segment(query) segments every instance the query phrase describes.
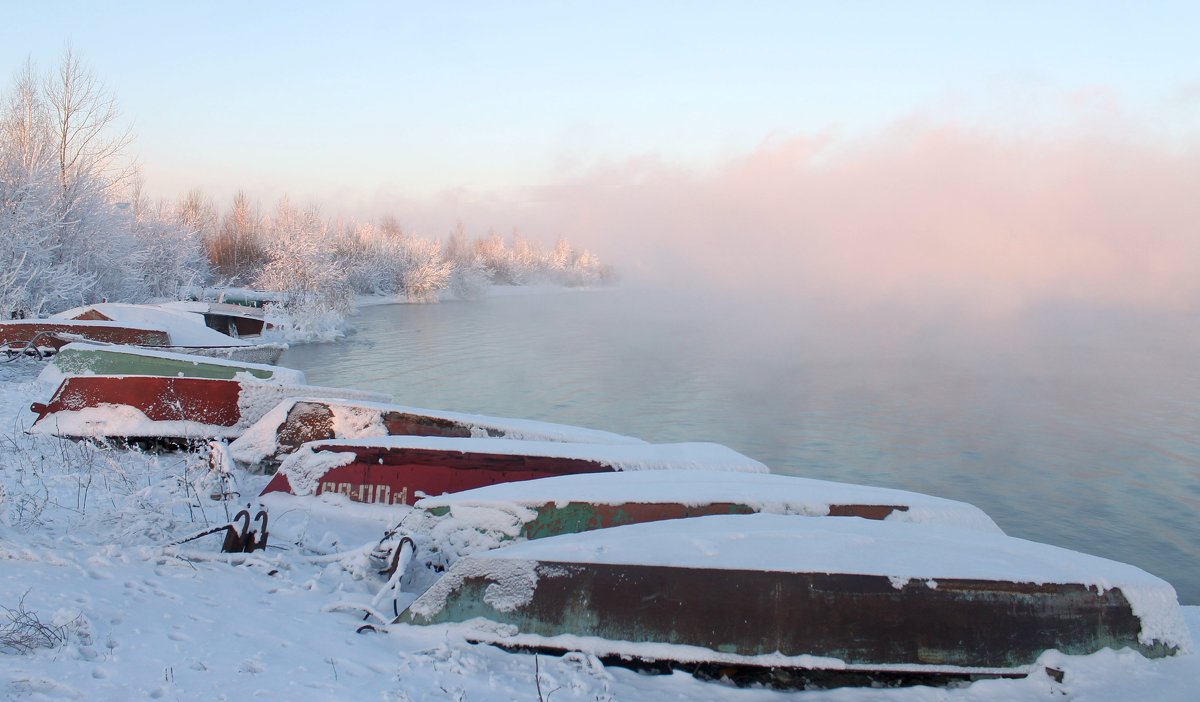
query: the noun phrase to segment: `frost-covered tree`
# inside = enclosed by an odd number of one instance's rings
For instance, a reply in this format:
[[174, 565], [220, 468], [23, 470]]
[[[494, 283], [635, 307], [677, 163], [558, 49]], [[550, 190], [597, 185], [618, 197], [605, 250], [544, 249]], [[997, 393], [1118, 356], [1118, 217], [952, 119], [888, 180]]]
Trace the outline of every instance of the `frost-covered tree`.
[[201, 197], [193, 197], [196, 192], [174, 207], [165, 202], [152, 205], [142, 193], [142, 186], [139, 178], [130, 194], [130, 206], [126, 209], [130, 218], [129, 227], [137, 243], [137, 251], [133, 263], [138, 273], [142, 295], [152, 299], [182, 299], [187, 291], [202, 284], [208, 278], [208, 263], [204, 253], [200, 231], [207, 216]]
[[150, 221], [134, 215], [137, 205], [129, 200], [128, 190], [136, 168], [126, 154], [130, 133], [120, 127], [115, 98], [68, 46], [57, 69], [43, 76], [27, 61], [2, 104], [0, 134], [0, 315], [36, 315], [102, 299], [139, 301], [162, 286], [144, 275], [148, 269], [145, 234]]
[[401, 275], [400, 282], [401, 290], [409, 301], [428, 303], [437, 301], [439, 293], [448, 287], [454, 267], [453, 263], [442, 258], [440, 243], [432, 239], [408, 237], [403, 240], [401, 248]]
[[44, 101], [48, 108], [50, 129], [60, 188], [59, 208], [61, 220], [56, 251], [59, 261], [95, 277], [90, 298], [133, 299], [139, 297], [138, 279], [131, 267], [136, 253], [136, 242], [128, 228], [129, 220], [117, 206], [137, 169], [126, 153], [131, 141], [129, 129], [120, 127], [116, 98], [82, 62], [68, 45], [57, 68], [43, 80]]
[[404, 262], [403, 248], [405, 236], [400, 229], [385, 222], [377, 225], [339, 222], [335, 226], [334, 246], [336, 258], [346, 271], [351, 288], [358, 294], [392, 295], [399, 292]]
[[26, 62], [16, 78], [0, 115], [0, 315], [6, 318], [14, 316], [35, 316], [46, 310], [60, 309], [83, 298], [94, 283], [94, 276], [64, 261], [59, 252], [61, 231], [64, 225], [49, 116], [32, 62]]
[[460, 220], [448, 237], [443, 252], [443, 259], [453, 264], [448, 287], [451, 293], [460, 300], [474, 300], [484, 296], [494, 273], [486, 264], [481, 256], [476, 253], [467, 238], [464, 224]]
[[253, 282], [259, 289], [285, 293], [286, 300], [278, 311], [283, 313], [290, 332], [299, 338], [331, 338], [337, 334], [352, 302], [346, 272], [334, 256], [334, 250], [327, 238], [327, 229], [318, 209], [313, 207], [300, 212], [285, 196], [279, 203], [274, 216], [267, 226], [267, 261]]
[[502, 237], [495, 232], [491, 232], [487, 238], [477, 240], [473, 243], [472, 250], [473, 256], [478, 258], [491, 272], [492, 282], [499, 285], [517, 285], [521, 283], [521, 272], [514, 264], [511, 253]]
[[202, 241], [206, 241], [217, 235], [219, 228], [219, 218], [217, 208], [211, 197], [207, 196], [199, 189], [192, 189], [176, 203], [175, 210], [176, 217], [179, 222], [197, 234]]
[[215, 273], [229, 281], [246, 282], [253, 280], [267, 260], [263, 219], [259, 205], [252, 202], [245, 192], [239, 190], [234, 197], [232, 208], [221, 217], [219, 228], [204, 240], [205, 250]]

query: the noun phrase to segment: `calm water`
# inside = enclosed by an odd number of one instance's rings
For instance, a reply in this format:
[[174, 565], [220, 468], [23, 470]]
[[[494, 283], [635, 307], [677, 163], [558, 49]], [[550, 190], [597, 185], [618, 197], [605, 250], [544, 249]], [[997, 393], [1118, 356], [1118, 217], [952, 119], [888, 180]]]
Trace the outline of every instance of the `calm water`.
[[388, 392], [403, 404], [577, 424], [630, 434], [654, 441], [707, 440], [729, 445], [782, 473], [915, 490], [975, 503], [1010, 533], [1136, 564], [1172, 582], [1186, 604], [1200, 602], [1200, 316], [1154, 319], [1059, 310], [993, 326], [903, 322], [889, 315], [831, 315], [767, 304], [700, 303], [693, 299], [616, 290], [494, 297], [479, 302], [368, 307], [351, 321], [355, 332], [338, 343], [294, 347], [280, 363], [304, 370], [313, 384], [342, 385]]

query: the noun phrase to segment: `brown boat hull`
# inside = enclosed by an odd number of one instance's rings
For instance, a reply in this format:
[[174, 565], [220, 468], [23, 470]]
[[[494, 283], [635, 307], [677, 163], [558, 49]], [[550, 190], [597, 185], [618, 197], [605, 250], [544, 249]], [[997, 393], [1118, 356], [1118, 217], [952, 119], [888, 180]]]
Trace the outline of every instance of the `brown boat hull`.
[[[539, 561], [523, 564], [493, 557], [455, 566], [468, 574], [453, 580], [440, 606], [420, 608], [420, 599], [396, 621], [415, 624], [460, 623], [482, 620], [511, 627], [468, 627], [468, 639], [511, 647], [563, 652], [582, 648], [598, 656], [618, 656], [690, 667], [700, 665], [930, 674], [1025, 674], [1047, 649], [1074, 655], [1130, 647], [1152, 657], [1171, 654], [1175, 648], [1158, 643], [1148, 646], [1139, 641], [1140, 621], [1116, 587], [1101, 593], [1080, 584], [1043, 584], [945, 579], [897, 584], [886, 576], [833, 573], [805, 573]], [[532, 590], [522, 603], [489, 604], [522, 567], [534, 568]]]

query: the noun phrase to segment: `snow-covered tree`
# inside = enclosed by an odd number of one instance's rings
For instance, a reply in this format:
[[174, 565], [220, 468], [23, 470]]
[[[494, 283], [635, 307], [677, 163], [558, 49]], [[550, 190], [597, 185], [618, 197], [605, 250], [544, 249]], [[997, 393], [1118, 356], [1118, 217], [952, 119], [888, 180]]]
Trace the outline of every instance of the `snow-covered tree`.
[[130, 206], [125, 208], [130, 218], [129, 227], [137, 243], [137, 251], [133, 263], [138, 273], [142, 295], [152, 299], [182, 299], [185, 291], [202, 284], [208, 277], [208, 262], [205, 256], [199, 229], [208, 215], [204, 212], [203, 199], [193, 192], [181, 205], [172, 206], [164, 201], [153, 206], [142, 193], [142, 186], [139, 178], [130, 194]]
[[95, 277], [90, 298], [134, 299], [139, 296], [137, 274], [132, 267], [138, 244], [129, 230], [129, 220], [117, 206], [137, 169], [126, 153], [131, 141], [130, 131], [117, 124], [120, 116], [115, 97], [83, 63], [68, 45], [57, 68], [43, 80], [44, 101], [48, 108], [50, 131], [60, 189], [58, 204], [61, 222], [57, 235], [59, 245], [55, 250], [58, 261]]
[[253, 281], [255, 286], [264, 290], [286, 293], [287, 298], [280, 310], [285, 316], [290, 332], [300, 338], [329, 338], [336, 336], [351, 304], [351, 295], [345, 270], [334, 257], [334, 251], [327, 238], [326, 226], [316, 207], [298, 211], [285, 196], [277, 206], [274, 218], [269, 222], [267, 236], [266, 263]]
[[205, 250], [215, 273], [229, 281], [248, 282], [256, 276], [268, 257], [264, 244], [263, 217], [258, 203], [252, 203], [245, 192], [239, 190], [234, 197], [232, 208], [221, 217], [219, 228], [204, 240]]
[[400, 283], [402, 291], [408, 300], [414, 302], [436, 302], [440, 292], [448, 287], [455, 264], [442, 258], [440, 245], [436, 240], [410, 237], [402, 242], [401, 251], [402, 259]]
[[94, 276], [64, 261], [59, 253], [61, 231], [64, 225], [52, 145], [49, 116], [32, 62], [27, 62], [18, 74], [0, 115], [0, 315], [6, 318], [13, 316], [35, 316], [46, 310], [60, 309], [83, 299], [94, 282]]

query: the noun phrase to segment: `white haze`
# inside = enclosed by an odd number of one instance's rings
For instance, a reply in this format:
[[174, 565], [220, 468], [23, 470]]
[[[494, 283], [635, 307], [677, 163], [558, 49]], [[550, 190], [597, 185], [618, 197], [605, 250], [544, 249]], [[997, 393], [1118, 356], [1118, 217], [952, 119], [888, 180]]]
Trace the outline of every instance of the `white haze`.
[[1101, 122], [1081, 118], [1067, 127], [998, 129], [915, 116], [870, 137], [842, 139], [822, 135], [767, 139], [756, 150], [702, 173], [648, 156], [599, 165], [554, 183], [499, 196], [452, 190], [431, 201], [397, 203], [419, 230], [448, 229], [456, 218], [472, 229], [518, 225], [526, 235], [551, 240], [559, 234], [589, 246], [605, 262], [615, 264], [627, 281], [707, 293], [716, 297], [763, 298], [817, 305], [829, 311], [877, 310], [917, 318], [1007, 319], [1051, 304], [1102, 309], [1189, 311], [1200, 308], [1200, 151], [1195, 140], [1162, 137], [1117, 115]]

